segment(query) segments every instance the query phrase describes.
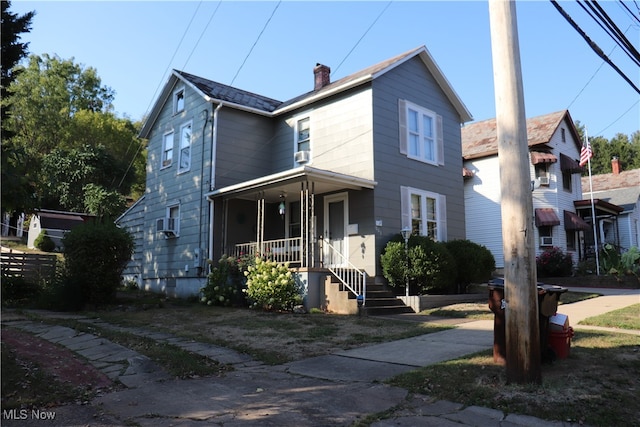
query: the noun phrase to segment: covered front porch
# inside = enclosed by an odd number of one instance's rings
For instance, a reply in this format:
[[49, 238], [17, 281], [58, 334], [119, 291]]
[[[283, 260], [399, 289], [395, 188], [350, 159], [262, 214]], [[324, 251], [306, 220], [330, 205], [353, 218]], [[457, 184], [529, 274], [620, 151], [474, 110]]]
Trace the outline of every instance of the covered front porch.
[[349, 199], [356, 193], [369, 192], [376, 186], [374, 181], [305, 166], [294, 169], [218, 189], [207, 195], [213, 205], [211, 223], [213, 231], [212, 253], [214, 261], [224, 255], [239, 257], [248, 256], [262, 256], [280, 263], [288, 263], [290, 268], [295, 269], [305, 286], [309, 305], [314, 306], [318, 304], [324, 279], [329, 274], [333, 274], [354, 296], [365, 295], [367, 269], [350, 258], [348, 240], [354, 226], [349, 223]]
[[616, 248], [620, 248], [620, 237], [618, 227], [618, 216], [624, 209], [621, 207], [601, 199], [595, 199], [591, 200], [578, 200], [574, 202], [577, 215], [589, 226], [583, 228], [584, 236], [580, 259], [592, 259], [596, 257], [596, 251], [600, 251], [607, 244], [611, 244]]

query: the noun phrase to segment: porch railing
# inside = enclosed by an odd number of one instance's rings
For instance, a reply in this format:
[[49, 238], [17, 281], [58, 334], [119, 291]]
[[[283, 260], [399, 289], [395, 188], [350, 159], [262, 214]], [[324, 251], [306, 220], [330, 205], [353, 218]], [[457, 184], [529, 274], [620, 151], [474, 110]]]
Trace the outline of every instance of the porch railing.
[[355, 266], [338, 250], [325, 239], [323, 239], [323, 252], [323, 266], [329, 270], [339, 281], [357, 297], [362, 298], [362, 305], [364, 306], [366, 302], [366, 273]]
[[293, 237], [295, 238], [280, 239], [264, 241], [259, 245], [255, 242], [236, 244], [234, 248], [234, 255], [237, 257], [249, 255], [250, 256], [264, 256], [275, 261], [280, 263], [301, 264], [302, 260], [301, 241], [301, 237]]

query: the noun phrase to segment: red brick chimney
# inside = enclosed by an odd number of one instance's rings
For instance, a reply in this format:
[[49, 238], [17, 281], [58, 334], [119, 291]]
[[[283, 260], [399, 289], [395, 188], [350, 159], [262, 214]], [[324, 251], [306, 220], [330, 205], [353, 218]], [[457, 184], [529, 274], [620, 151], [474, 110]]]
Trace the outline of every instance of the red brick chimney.
[[620, 172], [620, 168], [619, 161], [618, 157], [613, 157], [611, 162], [612, 168], [612, 173], [616, 175], [618, 175]]
[[316, 91], [330, 84], [330, 67], [317, 63], [314, 69], [314, 90]]

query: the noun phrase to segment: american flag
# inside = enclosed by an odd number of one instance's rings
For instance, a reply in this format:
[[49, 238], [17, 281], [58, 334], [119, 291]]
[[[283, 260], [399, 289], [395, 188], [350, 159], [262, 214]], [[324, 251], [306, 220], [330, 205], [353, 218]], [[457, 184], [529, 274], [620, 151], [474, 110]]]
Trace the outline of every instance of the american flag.
[[590, 143], [589, 144], [588, 138], [583, 145], [580, 154], [580, 159], [579, 164], [582, 168], [593, 156], [593, 154]]

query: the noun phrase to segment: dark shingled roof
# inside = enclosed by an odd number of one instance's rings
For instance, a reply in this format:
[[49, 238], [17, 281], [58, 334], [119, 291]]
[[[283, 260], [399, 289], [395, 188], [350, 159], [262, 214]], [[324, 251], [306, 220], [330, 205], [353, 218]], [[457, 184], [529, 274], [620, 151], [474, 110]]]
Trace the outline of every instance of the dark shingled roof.
[[183, 78], [191, 83], [206, 95], [217, 100], [224, 101], [251, 108], [260, 110], [271, 113], [283, 103], [277, 100], [229, 86], [181, 71], [175, 70], [176, 73], [180, 74]]

